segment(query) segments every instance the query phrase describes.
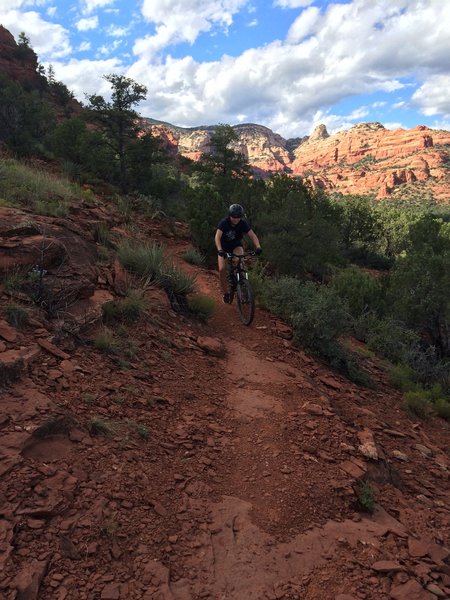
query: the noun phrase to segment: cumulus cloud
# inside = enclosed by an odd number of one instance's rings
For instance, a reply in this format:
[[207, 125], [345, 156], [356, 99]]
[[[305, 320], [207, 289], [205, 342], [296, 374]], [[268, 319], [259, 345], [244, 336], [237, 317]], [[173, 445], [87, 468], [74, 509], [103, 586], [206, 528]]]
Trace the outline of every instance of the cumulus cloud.
[[438, 114], [442, 114], [449, 118], [450, 116], [450, 98], [449, 94], [450, 84], [450, 74], [443, 74], [429, 77], [417, 91], [412, 95], [412, 102], [419, 107], [422, 113], [427, 116], [433, 116]]
[[186, 42], [193, 44], [200, 33], [208, 32], [215, 26], [226, 28], [232, 24], [234, 15], [246, 5], [250, 0], [143, 0], [142, 15], [147, 22], [155, 24], [156, 30], [155, 35], [150, 35], [137, 41], [134, 47], [134, 53], [150, 57], [155, 53], [170, 45]]
[[69, 39], [68, 31], [60, 25], [43, 20], [40, 14], [34, 11], [22, 12], [15, 10], [9, 10], [1, 15], [2, 23], [17, 39], [21, 32], [25, 31], [30, 40], [32, 46], [40, 58], [45, 60], [49, 56], [55, 59], [61, 58], [70, 54], [72, 50]]
[[82, 10], [83, 14], [90, 14], [96, 10], [102, 8], [104, 8], [115, 3], [116, 0], [83, 0], [82, 5]]
[[274, 2], [274, 6], [278, 6], [282, 8], [297, 8], [306, 7], [312, 4], [314, 0], [277, 0]]
[[80, 19], [75, 25], [79, 32], [80, 31], [86, 31], [96, 29], [98, 25], [98, 18], [99, 17], [95, 16], [93, 17]]
[[81, 102], [85, 102], [85, 95], [99, 94], [104, 96], [109, 97], [111, 91], [109, 83], [104, 80], [103, 75], [122, 72], [123, 67], [117, 59], [112, 58], [104, 60], [71, 60], [66, 63], [58, 61], [51, 63], [53, 67], [57, 79], [64, 82], [67, 86]]

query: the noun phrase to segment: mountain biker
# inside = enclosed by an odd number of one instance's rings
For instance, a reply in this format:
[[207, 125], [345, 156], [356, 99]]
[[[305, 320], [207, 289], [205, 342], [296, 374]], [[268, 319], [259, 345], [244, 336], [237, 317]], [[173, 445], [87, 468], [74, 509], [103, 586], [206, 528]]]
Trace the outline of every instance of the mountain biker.
[[226, 253], [232, 253], [243, 256], [244, 252], [242, 241], [244, 234], [247, 234], [255, 246], [255, 253], [259, 255], [262, 251], [260, 243], [258, 238], [245, 218], [245, 212], [243, 207], [239, 204], [233, 204], [229, 207], [228, 216], [221, 220], [217, 226], [215, 237], [215, 243], [218, 253], [218, 268], [224, 303], [230, 304], [230, 294], [228, 293], [227, 276], [227, 264]]

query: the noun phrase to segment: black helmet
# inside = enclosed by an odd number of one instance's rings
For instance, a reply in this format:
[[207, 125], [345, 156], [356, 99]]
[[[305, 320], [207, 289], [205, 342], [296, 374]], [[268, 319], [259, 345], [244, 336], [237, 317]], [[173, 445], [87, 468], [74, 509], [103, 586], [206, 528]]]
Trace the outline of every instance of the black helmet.
[[229, 216], [231, 216], [235, 218], [242, 218], [245, 216], [245, 212], [243, 207], [239, 204], [232, 204], [229, 208]]

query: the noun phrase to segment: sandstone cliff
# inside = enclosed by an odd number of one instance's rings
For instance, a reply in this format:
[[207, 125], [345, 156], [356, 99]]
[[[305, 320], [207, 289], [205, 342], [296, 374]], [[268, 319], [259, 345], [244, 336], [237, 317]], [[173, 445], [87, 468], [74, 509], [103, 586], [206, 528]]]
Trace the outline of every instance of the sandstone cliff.
[[[391, 196], [410, 196], [417, 193], [442, 201], [450, 200], [450, 172], [448, 166], [450, 159], [450, 132], [418, 126], [410, 130], [387, 130], [379, 123], [361, 123], [348, 130], [329, 135], [324, 125], [319, 125], [309, 137], [286, 140], [266, 127], [254, 124], [246, 124], [234, 126], [240, 138], [234, 149], [243, 154], [255, 171], [263, 176], [278, 172], [285, 172], [308, 179], [313, 186], [344, 194], [369, 194], [381, 198]], [[213, 127], [183, 128], [152, 120], [143, 120], [143, 128], [164, 139], [166, 146], [171, 147], [173, 151], [197, 161], [202, 154], [210, 150], [209, 142]]]
[[19, 46], [10, 32], [0, 24], [0, 74], [4, 74], [9, 78], [32, 87], [39, 87], [41, 83], [41, 77], [37, 71], [38, 67], [38, 58], [34, 51], [30, 48]]

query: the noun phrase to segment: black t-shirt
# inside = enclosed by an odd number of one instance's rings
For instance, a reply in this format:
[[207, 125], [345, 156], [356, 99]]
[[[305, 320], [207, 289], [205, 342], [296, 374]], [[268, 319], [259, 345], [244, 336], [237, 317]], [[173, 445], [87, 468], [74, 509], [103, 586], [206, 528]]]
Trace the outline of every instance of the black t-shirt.
[[248, 233], [251, 229], [251, 227], [247, 221], [242, 219], [241, 219], [234, 227], [227, 216], [218, 223], [217, 228], [222, 231], [221, 243], [223, 250], [230, 252], [235, 248], [240, 245], [244, 234]]

